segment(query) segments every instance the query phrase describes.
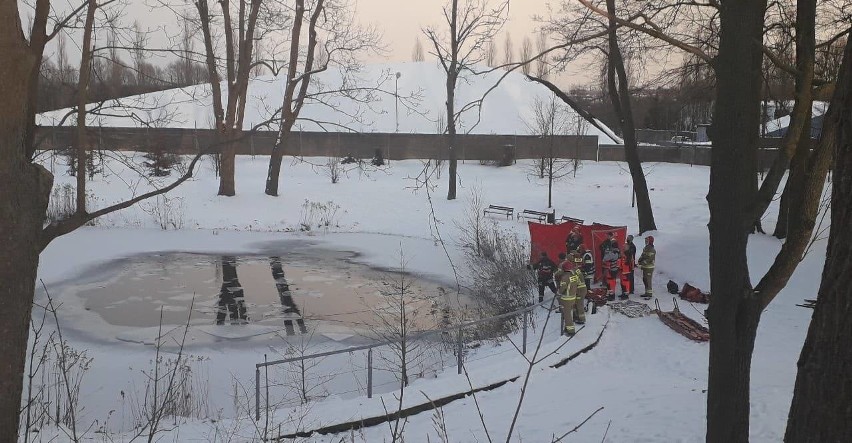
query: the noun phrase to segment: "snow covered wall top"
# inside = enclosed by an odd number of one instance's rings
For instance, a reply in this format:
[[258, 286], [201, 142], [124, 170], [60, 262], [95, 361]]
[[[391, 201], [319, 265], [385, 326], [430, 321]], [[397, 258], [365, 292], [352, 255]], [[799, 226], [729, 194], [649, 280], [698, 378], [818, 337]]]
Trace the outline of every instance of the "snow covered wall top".
[[[318, 92], [315, 99], [306, 102], [294, 129], [308, 131], [396, 132], [396, 72], [400, 73], [398, 80], [398, 133], [439, 133], [445, 126], [445, 77], [442, 68], [434, 62], [410, 62], [366, 65], [358, 75], [358, 86], [379, 88], [359, 100], [321, 92], [355, 86], [338, 71], [333, 69], [318, 74], [309, 94]], [[212, 127], [212, 96], [209, 84], [205, 84], [129, 97], [106, 102], [101, 108], [100, 115], [91, 114], [88, 119], [91, 126], [124, 127], [164, 127], [208, 129]], [[458, 133], [516, 135], [531, 134], [527, 122], [532, 122], [535, 99], [549, 99], [551, 93], [545, 87], [527, 80], [521, 73], [511, 72], [485, 98], [480, 113], [477, 107], [463, 114], [457, 129]], [[283, 95], [283, 77], [263, 76], [250, 80], [249, 93], [250, 97], [243, 126], [247, 129], [270, 119], [276, 109], [281, 106]], [[506, 71], [498, 70], [484, 75], [467, 75], [459, 80], [456, 90], [456, 109], [478, 99], [504, 75]], [[37, 124], [47, 126], [57, 125], [68, 109], [48, 112], [38, 116]], [[602, 131], [589, 123], [584, 135], [597, 135], [602, 144], [619, 143], [611, 131]], [[227, 95], [227, 86], [222, 82], [223, 95]], [[577, 115], [568, 108], [569, 119]], [[65, 124], [73, 124], [73, 119], [68, 119]], [[277, 129], [274, 123], [269, 129]]]

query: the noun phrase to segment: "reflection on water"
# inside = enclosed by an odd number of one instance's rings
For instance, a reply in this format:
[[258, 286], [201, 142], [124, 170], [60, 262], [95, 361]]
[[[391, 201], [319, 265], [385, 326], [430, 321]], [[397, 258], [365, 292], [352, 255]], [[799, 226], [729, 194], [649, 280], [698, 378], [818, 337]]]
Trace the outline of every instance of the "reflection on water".
[[[153, 327], [159, 325], [161, 310], [163, 325], [184, 325], [192, 307], [190, 323], [194, 325], [241, 325], [236, 327], [270, 326], [288, 335], [304, 334], [316, 328], [324, 333], [350, 333], [369, 331], [382, 324], [377, 313], [389, 309], [388, 289], [393, 287], [394, 275], [347, 261], [351, 254], [341, 252], [323, 251], [309, 255], [245, 256], [219, 256], [179, 253], [144, 256], [115, 262], [110, 266], [102, 266], [104, 274], [85, 283], [78, 283], [69, 289], [82, 299], [86, 309], [96, 313], [109, 324], [126, 327]], [[421, 312], [427, 312], [417, 328], [432, 328], [439, 323], [446, 292], [437, 284], [415, 279], [409, 289], [412, 304], [422, 306]]]
[[307, 329], [304, 321], [291, 293], [289, 284], [286, 279], [280, 257], [270, 257], [270, 263], [272, 274], [280, 299], [282, 307], [282, 313], [285, 319], [284, 324], [286, 329], [287, 335], [294, 335], [293, 321], [289, 316], [295, 316], [297, 324], [301, 333], [306, 333]]
[[226, 256], [221, 257], [222, 277], [222, 283], [218, 303], [218, 309], [216, 319], [216, 325], [223, 325], [229, 312], [231, 324], [246, 324], [248, 319], [245, 304], [244, 293], [237, 274], [237, 269], [235, 257]]

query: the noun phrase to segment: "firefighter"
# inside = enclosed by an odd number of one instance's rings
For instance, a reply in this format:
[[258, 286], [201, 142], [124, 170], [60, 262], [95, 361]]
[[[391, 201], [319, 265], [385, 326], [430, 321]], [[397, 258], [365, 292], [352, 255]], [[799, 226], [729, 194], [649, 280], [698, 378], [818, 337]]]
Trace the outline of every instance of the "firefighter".
[[636, 257], [637, 249], [633, 241], [634, 237], [632, 235], [628, 235], [626, 239], [626, 243], [625, 254], [629, 260], [631, 267], [630, 273], [628, 275], [629, 285], [629, 289], [628, 293], [633, 296], [635, 289], [634, 270], [636, 266]]
[[655, 265], [655, 257], [654, 236], [649, 236], [645, 238], [645, 245], [638, 261], [639, 266], [642, 270], [643, 278], [643, 283], [645, 288], [645, 292], [642, 297], [649, 300], [653, 295], [652, 279]]
[[557, 293], [557, 289], [553, 279], [553, 275], [556, 270], [557, 266], [548, 256], [546, 252], [542, 251], [539, 260], [533, 266], [537, 273], [538, 285], [539, 302], [542, 302], [544, 297], [545, 287], [549, 287], [551, 291], [555, 294]]
[[607, 232], [607, 239], [602, 242], [599, 246], [601, 256], [602, 260], [602, 275], [604, 276], [607, 274], [606, 261], [603, 257], [606, 257], [610, 251], [615, 250], [616, 253], [620, 253], [619, 252], [618, 244], [614, 237], [614, 232]]
[[583, 259], [578, 249], [573, 255], [574, 267], [577, 282], [576, 299], [574, 306], [574, 321], [578, 324], [585, 324], [585, 314], [584, 305], [588, 289], [584, 279], [584, 273], [582, 269]]
[[618, 279], [621, 273], [620, 263], [621, 255], [618, 249], [610, 249], [603, 257], [603, 274], [608, 288], [607, 295], [607, 299], [611, 301], [615, 299], [616, 280]]
[[589, 289], [592, 287], [592, 283], [594, 279], [595, 270], [594, 263], [594, 257], [590, 250], [588, 250], [585, 246], [581, 244], [578, 250], [582, 255], [582, 265], [581, 267], [587, 289]]
[[[578, 303], [577, 296], [577, 292], [578, 284], [580, 279], [575, 271], [573, 260], [570, 257], [561, 262], [555, 276], [559, 278], [560, 283], [559, 290], [559, 300], [564, 327], [564, 332], [567, 336], [576, 334], [575, 320], [575, 307]], [[582, 318], [584, 322], [584, 317], [576, 316], [576, 321]]]
[[570, 254], [577, 250], [577, 248], [581, 245], [583, 240], [581, 235], [579, 226], [575, 226], [569, 235], [566, 240], [566, 250], [567, 254]]
[[559, 288], [557, 293], [560, 294], [562, 293], [562, 289], [561, 282], [566, 271], [563, 269], [566, 267], [567, 255], [566, 253], [561, 253], [561, 251], [558, 255], [559, 263], [556, 267], [556, 271], [553, 275], [553, 279], [557, 288]]
[[620, 296], [621, 299], [625, 299], [629, 298], [629, 294], [633, 292], [631, 283], [630, 282], [630, 276], [633, 272], [635, 266], [632, 259], [629, 257], [630, 249], [629, 244], [624, 244], [623, 253], [619, 259], [619, 266], [621, 273], [621, 280], [620, 280], [622, 292]]

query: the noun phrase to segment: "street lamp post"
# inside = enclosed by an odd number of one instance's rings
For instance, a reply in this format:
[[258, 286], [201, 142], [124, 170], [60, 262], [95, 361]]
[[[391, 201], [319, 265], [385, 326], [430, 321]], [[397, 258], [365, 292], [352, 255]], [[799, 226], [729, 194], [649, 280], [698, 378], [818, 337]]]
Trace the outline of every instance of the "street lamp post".
[[395, 91], [395, 132], [399, 132], [398, 110], [398, 86], [399, 78], [401, 77], [401, 73], [400, 72], [396, 72]]

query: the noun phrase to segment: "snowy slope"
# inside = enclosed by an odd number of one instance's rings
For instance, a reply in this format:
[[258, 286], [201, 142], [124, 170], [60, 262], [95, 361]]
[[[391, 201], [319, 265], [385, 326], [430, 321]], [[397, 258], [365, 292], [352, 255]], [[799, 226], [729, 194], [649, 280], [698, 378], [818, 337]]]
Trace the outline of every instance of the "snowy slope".
[[[57, 239], [42, 254], [38, 276], [62, 295], [65, 327], [74, 347], [87, 349], [95, 359], [84, 381], [81, 397], [86, 409], [80, 421], [103, 420], [111, 410], [124, 411], [127, 407], [118, 392], [139, 389], [154, 350], [101, 334], [98, 320], [84, 310], [80, 300], [60, 290], [76, 279], [114, 259], [165, 251], [257, 253], [276, 240], [307, 238], [319, 245], [359, 252], [358, 262], [392, 268], [399, 245], [411, 253], [412, 271], [453, 285], [453, 270], [445, 254], [433, 239], [432, 208], [455, 265], [462, 263], [454, 240], [459, 234], [453, 222], [464, 218], [467, 196], [478, 187], [486, 204], [508, 205], [520, 209], [545, 210], [548, 189], [543, 182], [528, 175], [523, 161], [512, 167], [496, 168], [467, 163], [459, 164], [459, 200], [445, 201], [446, 179], [439, 180], [431, 195], [411, 187], [423, 164], [417, 161], [395, 161], [385, 170], [363, 174], [353, 170], [335, 185], [308, 163], [285, 163], [282, 173], [282, 196], [274, 199], [262, 193], [267, 157], [237, 158], [237, 198], [215, 197], [216, 180], [206, 163], [196, 177], [169, 195], [179, 202], [186, 229], [161, 232], [146, 207], [134, 207], [103, 219], [100, 224]], [[600, 441], [605, 432], [609, 442], [703, 441], [708, 344], [693, 343], [669, 330], [657, 318], [630, 319], [614, 314], [599, 347], [556, 370], [543, 366], [533, 371], [513, 441], [551, 441], [551, 436], [567, 432], [599, 407], [605, 407], [569, 441]], [[752, 371], [752, 442], [781, 441], [793, 387], [797, 360], [812, 311], [794, 305], [814, 296], [824, 259], [825, 241], [818, 241], [784, 290], [762, 316]], [[659, 229], [655, 234], [658, 252], [656, 292], [663, 295], [667, 279], [708, 289], [708, 212], [705, 197], [709, 180], [709, 168], [672, 164], [644, 164]], [[623, 163], [584, 163], [577, 176], [555, 183], [554, 204], [558, 214], [611, 224], [626, 224], [633, 233], [637, 226], [635, 209], [630, 208], [630, 176]], [[209, 377], [211, 405], [229, 410], [234, 375], [251, 390], [255, 365], [271, 348], [248, 341], [189, 347], [189, 352], [204, 359], [202, 374]], [[221, 430], [230, 427], [239, 430], [230, 441], [252, 441], [253, 429], [250, 420], [225, 414], [220, 420], [193, 420], [164, 435], [164, 441], [228, 441]], [[491, 437], [503, 441], [522, 387], [514, 383], [477, 396]], [[333, 396], [310, 407], [302, 429], [382, 410], [381, 400]], [[471, 397], [443, 407], [452, 442], [488, 441]], [[340, 204], [340, 227], [309, 236], [290, 231], [299, 225], [304, 200]], [[99, 198], [93, 205], [99, 208], [147, 187], [144, 182], [131, 192], [122, 181], [134, 183], [133, 172], [113, 161], [107, 177], [97, 177], [89, 186]], [[523, 360], [511, 349], [469, 364], [471, 381], [476, 387], [508, 373], [523, 373]], [[466, 379], [451, 368], [433, 379], [419, 380], [406, 395], [411, 402], [424, 401], [421, 391], [432, 396], [468, 386]], [[750, 238], [749, 255], [754, 280], [764, 273], [781, 244], [771, 236], [755, 235]], [[411, 417], [405, 429], [408, 441], [438, 441], [429, 412]], [[355, 441], [388, 441], [388, 426], [380, 425], [356, 434]], [[559, 352], [564, 357], [589, 342], [591, 328]], [[527, 238], [525, 223], [495, 219], [500, 226]], [[684, 313], [699, 320], [704, 306], [681, 304]], [[551, 326], [545, 332], [545, 349], [553, 349], [558, 341]], [[55, 164], [58, 184], [73, 183], [74, 179], [61, 174], [64, 168]], [[772, 226], [778, 209], [773, 205], [763, 224]], [[605, 308], [588, 325], [598, 327], [607, 314]], [[341, 435], [301, 440], [338, 442]], [[671, 298], [659, 295], [663, 309], [671, 309]], [[391, 393], [384, 392], [385, 402], [394, 402]], [[118, 430], [115, 416], [110, 429]]]
[[[358, 75], [359, 85], [378, 88], [359, 100], [321, 93], [313, 101], [307, 101], [295, 128], [307, 131], [330, 131], [349, 130], [361, 132], [395, 132], [396, 75], [399, 71], [399, 133], [440, 133], [446, 122], [445, 101], [446, 97], [445, 78], [442, 68], [432, 62], [368, 64]], [[507, 72], [498, 70], [484, 75], [465, 74], [458, 84], [456, 92], [457, 110], [479, 99], [499, 81], [499, 85], [486, 96], [480, 113], [474, 108], [463, 114], [458, 129], [459, 133], [520, 135], [530, 133], [524, 119], [530, 119], [535, 98], [548, 99], [551, 93], [543, 86], [527, 80], [518, 72], [510, 73], [500, 80]], [[89, 120], [93, 126], [136, 127], [148, 124], [154, 127], [211, 128], [212, 100], [209, 84], [190, 87], [140, 95], [107, 102], [104, 106], [103, 116], [90, 115]], [[250, 128], [268, 120], [281, 104], [283, 96], [283, 78], [264, 76], [250, 80], [249, 94], [252, 98], [247, 106], [244, 128]], [[316, 76], [317, 82], [311, 92], [339, 89], [348, 80], [338, 71], [331, 69]], [[619, 143], [612, 130], [602, 131], [590, 125], [586, 135], [598, 135], [602, 144]], [[55, 125], [68, 110], [59, 110], [39, 115], [39, 125]], [[227, 89], [223, 81], [222, 88], [226, 96]]]

